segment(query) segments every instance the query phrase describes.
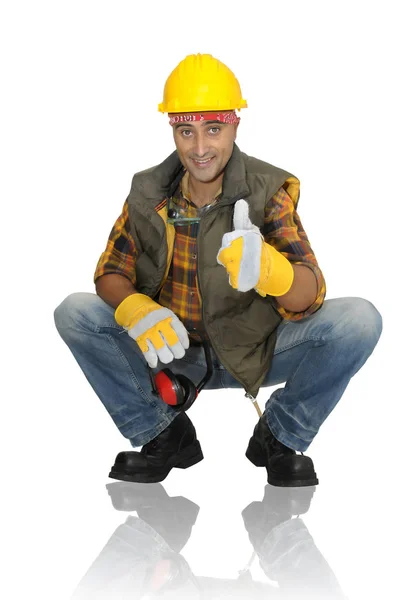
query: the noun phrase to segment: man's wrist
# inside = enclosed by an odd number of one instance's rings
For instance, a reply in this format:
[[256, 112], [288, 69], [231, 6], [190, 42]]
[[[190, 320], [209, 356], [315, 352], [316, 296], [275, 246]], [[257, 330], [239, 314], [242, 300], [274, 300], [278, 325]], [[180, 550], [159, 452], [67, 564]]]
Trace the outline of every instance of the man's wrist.
[[294, 270], [292, 265], [287, 258], [273, 247], [263, 241], [261, 261], [261, 271], [263, 278], [261, 277], [255, 289], [261, 296], [269, 295], [278, 297], [286, 294], [292, 286], [294, 279]]

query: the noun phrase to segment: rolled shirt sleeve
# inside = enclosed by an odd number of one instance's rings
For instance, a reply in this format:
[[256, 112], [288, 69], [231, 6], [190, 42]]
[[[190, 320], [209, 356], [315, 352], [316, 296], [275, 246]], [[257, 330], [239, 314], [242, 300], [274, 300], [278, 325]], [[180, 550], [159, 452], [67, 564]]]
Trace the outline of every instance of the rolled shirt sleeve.
[[317, 296], [313, 304], [304, 311], [300, 312], [289, 311], [280, 305], [275, 297], [274, 304], [276, 309], [284, 319], [295, 321], [299, 320], [314, 313], [322, 306], [326, 293], [326, 285], [325, 280], [298, 215], [295, 204], [285, 189], [281, 187], [267, 205], [265, 210], [263, 235], [266, 242], [275, 248], [293, 264], [306, 266], [314, 272], [317, 282]]
[[135, 287], [136, 284], [136, 270], [135, 268], [137, 256], [137, 250], [133, 239], [130, 233], [130, 228], [128, 210], [128, 203], [126, 199], [123, 208], [122, 213], [116, 221], [110, 233], [105, 250], [101, 255], [97, 264], [94, 276], [94, 283], [101, 276], [105, 274], [118, 274], [128, 278]]

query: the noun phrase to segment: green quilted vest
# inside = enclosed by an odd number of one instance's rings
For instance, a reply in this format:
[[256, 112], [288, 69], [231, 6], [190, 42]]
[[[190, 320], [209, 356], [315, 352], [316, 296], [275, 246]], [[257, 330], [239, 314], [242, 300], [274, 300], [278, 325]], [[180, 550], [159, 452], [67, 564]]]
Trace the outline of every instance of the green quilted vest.
[[[235, 290], [230, 286], [225, 268], [217, 263], [216, 257], [221, 245], [223, 234], [233, 229], [233, 211], [236, 200], [243, 198], [248, 202], [251, 221], [262, 229], [264, 225], [264, 210], [267, 203], [282, 185], [297, 204], [299, 196], [299, 182], [294, 176], [287, 172], [243, 153], [235, 146], [224, 173], [222, 195], [218, 203], [207, 211], [201, 218], [197, 242], [198, 256], [198, 279], [203, 308], [203, 323], [212, 346], [222, 364], [250, 395], [255, 397], [271, 364], [276, 338], [276, 330], [281, 320], [269, 297], [262, 298], [254, 290], [244, 293]], [[154, 208], [174, 190], [183, 172], [183, 167], [175, 151], [159, 165], [136, 174], [133, 178], [130, 194], [128, 199], [130, 228], [138, 250], [136, 267], [137, 277], [137, 290], [153, 298], [157, 295], [167, 275], [172, 253], [172, 236], [169, 229], [174, 226], [165, 224], [165, 214], [158, 213]]]

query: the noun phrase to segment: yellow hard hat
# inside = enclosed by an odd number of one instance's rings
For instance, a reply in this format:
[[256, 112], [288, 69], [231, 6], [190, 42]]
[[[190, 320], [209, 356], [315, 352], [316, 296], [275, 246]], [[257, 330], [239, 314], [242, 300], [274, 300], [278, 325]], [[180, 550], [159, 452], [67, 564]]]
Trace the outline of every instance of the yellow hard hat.
[[197, 54], [188, 56], [178, 64], [169, 76], [164, 87], [163, 102], [158, 105], [158, 110], [163, 113], [177, 113], [242, 109], [247, 107], [247, 102], [242, 97], [240, 85], [232, 71], [224, 64], [209, 54]]

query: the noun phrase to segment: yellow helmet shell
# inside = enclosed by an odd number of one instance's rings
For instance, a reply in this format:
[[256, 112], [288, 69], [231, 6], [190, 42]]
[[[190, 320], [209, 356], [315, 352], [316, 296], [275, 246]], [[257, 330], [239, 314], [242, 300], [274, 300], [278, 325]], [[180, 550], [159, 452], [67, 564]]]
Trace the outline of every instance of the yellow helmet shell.
[[233, 110], [247, 107], [247, 102], [243, 99], [239, 83], [232, 71], [223, 63], [209, 54], [197, 54], [188, 56], [178, 64], [169, 76], [165, 84], [163, 98], [163, 102], [158, 105], [158, 110], [163, 113], [176, 113]]

